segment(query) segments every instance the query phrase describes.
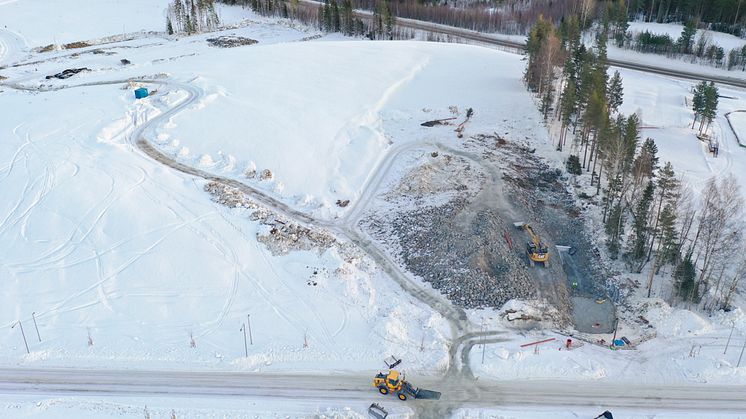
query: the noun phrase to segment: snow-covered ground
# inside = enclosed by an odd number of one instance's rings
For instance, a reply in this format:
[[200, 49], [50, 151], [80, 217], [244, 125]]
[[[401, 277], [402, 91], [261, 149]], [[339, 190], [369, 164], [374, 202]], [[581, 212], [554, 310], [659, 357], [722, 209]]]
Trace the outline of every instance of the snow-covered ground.
[[[535, 144], [542, 154], [553, 149], [535, 107], [520, 81], [524, 63], [520, 56], [473, 46], [403, 42], [340, 41], [338, 36], [300, 43], [319, 34], [260, 19], [239, 8], [221, 8], [221, 15], [253, 21], [220, 34], [245, 36], [260, 41], [257, 45], [232, 49], [213, 48], [205, 42], [212, 34], [179, 38], [143, 38], [109, 45], [103, 55], [90, 48], [31, 56], [34, 63], [0, 71], [15, 88], [60, 89], [38, 93], [0, 85], [1, 114], [0, 205], [0, 363], [5, 365], [275, 371], [377, 370], [383, 357], [394, 352], [421, 374], [440, 375], [447, 361], [449, 331], [445, 319], [407, 294], [372, 262], [342, 245], [276, 255], [255, 237], [269, 228], [250, 218], [250, 210], [216, 205], [203, 190], [204, 181], [173, 171], [139, 152], [132, 144], [133, 124], [156, 116], [186, 100], [185, 84], [197, 91], [196, 103], [156, 127], [150, 138], [158, 147], [188, 165], [243, 181], [298, 209], [329, 219], [346, 214], [334, 202], [358, 199], [387, 152], [402, 144], [455, 139], [455, 134], [419, 127], [420, 122], [451, 116], [451, 106], [476, 111], [466, 134], [495, 132]], [[744, 342], [746, 323], [741, 310], [708, 318], [661, 304], [644, 311], [660, 336], [632, 351], [614, 351], [588, 344], [571, 351], [559, 350], [564, 335], [509, 329], [496, 310], [469, 313], [477, 326], [479, 317], [492, 317], [490, 328], [506, 331], [507, 341], [485, 346], [485, 363], [473, 355], [471, 368], [477, 376], [499, 379], [560, 377], [564, 379], [745, 383], [746, 367], [734, 368], [736, 349], [721, 354], [730, 323], [735, 322], [734, 342]], [[746, 149], [738, 148], [721, 115], [713, 128], [721, 143], [719, 158], [711, 157], [691, 130], [690, 83], [625, 70], [625, 113], [640, 112], [645, 128], [642, 134], [656, 139], [662, 161], [671, 160], [679, 173], [697, 189], [711, 175], [733, 173], [746, 183]], [[65, 16], [54, 26], [28, 18], [40, 12], [37, 1], [0, 1], [0, 22], [17, 36], [0, 30], [0, 63], [20, 59], [17, 50], [46, 43], [96, 39], [120, 33], [120, 21], [137, 22], [124, 30], [162, 30], [164, 2], [91, 2], [87, 15], [69, 17], [59, 2], [45, 1], [44, 14]], [[0, 403], [14, 417], [142, 417], [145, 401], [26, 397]], [[319, 413], [334, 417], [358, 417], [364, 407], [309, 403], [278, 406], [259, 401], [246, 414], [272, 418], [276, 408], [295, 418]], [[147, 404], [162, 418], [178, 405], [187, 409], [183, 417], [241, 417], [248, 409], [226, 404], [223, 409], [148, 399]], [[131, 87], [120, 81], [135, 76], [174, 82], [147, 85], [159, 92], [144, 101], [135, 101]], [[722, 88], [721, 113], [746, 108], [746, 92]], [[524, 417], [543, 413], [507, 409], [496, 413], [464, 411], [462, 417]], [[45, 80], [46, 76], [74, 66], [91, 69], [66, 80]], [[535, 352], [519, 345], [549, 337], [559, 339]], [[245, 357], [242, 327], [251, 315], [252, 342]], [[21, 319], [31, 352], [27, 356], [19, 327], [10, 327]], [[96, 25], [75, 24], [75, 18], [87, 22], [101, 13]], [[268, 181], [257, 178], [265, 168], [273, 173]], [[622, 324], [621, 335], [641, 334]]]
[[727, 117], [734, 131], [737, 138], [742, 146], [746, 146], [746, 109], [735, 112], [731, 112]]
[[[89, 41], [121, 35], [125, 36], [138, 32], [166, 32], [166, 7], [170, 2], [166, 0], [77, 0], [73, 3], [55, 0], [0, 0], [0, 27], [10, 30], [22, 37], [31, 48], [52, 44], [57, 45], [81, 41]], [[246, 13], [239, 7], [228, 7], [218, 4], [218, 14], [223, 25], [234, 24], [246, 18]], [[50, 19], [54, 20], [52, 25]]]
[[[369, 402], [359, 402], [345, 403], [323, 400], [296, 400], [291, 403], [277, 400], [255, 399], [234, 400], [229, 398], [217, 401], [213, 398], [135, 397], [117, 397], [95, 396], [88, 397], [50, 396], [0, 395], [0, 413], [9, 418], [16, 419], [110, 419], [135, 418], [140, 419], [149, 417], [153, 419], [215, 419], [220, 418], [243, 419], [299, 419], [303, 418], [326, 419], [368, 419], [367, 410]], [[398, 419], [413, 418], [412, 410], [404, 404], [390, 404], [386, 406], [390, 419]]]
[[[658, 148], [661, 162], [671, 161], [675, 169], [695, 190], [699, 190], [710, 177], [732, 174], [738, 178], [741, 185], [746, 185], [746, 149], [739, 146], [723, 115], [729, 112], [746, 108], [746, 92], [740, 89], [720, 87], [721, 98], [719, 102], [718, 117], [713, 123], [710, 131], [719, 141], [720, 151], [717, 157], [708, 152], [708, 146], [696, 138], [697, 129], [691, 129], [694, 116], [691, 106], [692, 95], [691, 90], [695, 83], [690, 81], [684, 81], [649, 75], [630, 70], [620, 70], [624, 83], [624, 103], [620, 110], [623, 114], [638, 113], [641, 118], [643, 129], [641, 135], [643, 139], [649, 137], [654, 139]], [[746, 194], [746, 188], [742, 188], [742, 193]]]

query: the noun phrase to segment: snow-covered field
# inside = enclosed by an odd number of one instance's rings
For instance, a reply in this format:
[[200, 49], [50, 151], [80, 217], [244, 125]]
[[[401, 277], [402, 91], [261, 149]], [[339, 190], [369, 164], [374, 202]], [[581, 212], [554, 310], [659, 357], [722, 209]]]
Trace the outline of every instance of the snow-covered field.
[[[746, 108], [746, 91], [720, 86], [720, 97], [718, 115], [710, 130], [719, 141], [720, 149], [718, 157], [713, 157], [706, 145], [696, 137], [697, 129], [691, 129], [694, 117], [691, 106], [693, 82], [669, 79], [664, 77], [653, 76], [630, 70], [620, 70], [624, 83], [624, 103], [621, 108], [623, 114], [638, 113], [641, 118], [643, 129], [640, 136], [653, 138], [658, 148], [661, 162], [671, 161], [677, 173], [696, 190], [700, 189], [710, 177], [723, 175], [730, 173], [737, 177], [741, 185], [746, 185], [746, 149], [740, 148], [727, 123], [724, 116], [728, 112]], [[746, 188], [742, 188], [742, 193], [746, 194]]]
[[740, 109], [736, 112], [731, 112], [727, 117], [741, 145], [746, 147], [746, 109]]
[[[663, 35], [668, 34], [674, 41], [679, 38], [683, 30], [684, 26], [680, 24], [668, 23], [642, 22], [629, 22], [629, 32], [634, 34], [646, 31], [655, 34]], [[740, 49], [746, 44], [746, 40], [733, 35], [714, 31], [708, 31], [699, 29], [695, 37], [695, 46], [701, 36], [707, 36], [712, 42], [723, 48], [727, 51], [733, 49]]]
[[[353, 208], [387, 155], [395, 147], [438, 140], [457, 142], [452, 131], [419, 127], [422, 121], [452, 116], [452, 107], [476, 111], [465, 135], [496, 132], [533, 143], [542, 154], [552, 149], [541, 118], [521, 82], [523, 57], [475, 46], [342, 40], [337, 36], [302, 42], [319, 34], [258, 18], [239, 8], [222, 7], [220, 14], [234, 22], [251, 19], [240, 27], [220, 33], [258, 39], [257, 45], [232, 49], [214, 48], [205, 41], [216, 34], [177, 38], [147, 37], [107, 45], [104, 55], [89, 48], [32, 55], [33, 64], [0, 70], [8, 85], [0, 85], [0, 137], [0, 284], [0, 365], [260, 371], [374, 371], [392, 353], [406, 359], [406, 367], [424, 375], [441, 375], [448, 361], [449, 328], [445, 319], [406, 293], [369, 259], [343, 245], [277, 254], [255, 238], [270, 228], [250, 218], [251, 210], [215, 204], [203, 189], [205, 182], [161, 165], [133, 147], [133, 127], [183, 103], [193, 92], [195, 102], [146, 133], [157, 147], [184, 164], [242, 181], [293, 207], [333, 223], [349, 211], [334, 202], [350, 199]], [[742, 310], [709, 318], [662, 304], [644, 312], [660, 335], [633, 351], [614, 351], [588, 344], [571, 351], [559, 351], [556, 342], [535, 352], [519, 345], [559, 334], [517, 331], [503, 325], [496, 310], [469, 313], [477, 330], [479, 317], [492, 317], [490, 328], [505, 331], [506, 341], [486, 346], [484, 365], [478, 355], [471, 358], [474, 375], [496, 379], [550, 378], [652, 382], [746, 383], [746, 367], [734, 369], [735, 348], [722, 356], [723, 343], [732, 321], [737, 325], [733, 341], [744, 342], [746, 323]], [[712, 158], [691, 131], [690, 83], [625, 70], [625, 113], [640, 112], [645, 135], [656, 139], [662, 161], [669, 160], [696, 190], [711, 176], [733, 172], [746, 185], [746, 150], [737, 146], [722, 114], [746, 107], [746, 92], [722, 88], [721, 111], [714, 129], [720, 141], [720, 157]], [[61, 16], [54, 25], [30, 17], [40, 15], [39, 1], [0, 1], [0, 41], [0, 64], [15, 63], [27, 55], [27, 47], [105, 37], [123, 32], [162, 30], [165, 2], [92, 1], [71, 13], [60, 1], [44, 1], [44, 15]], [[322, 413], [332, 417], [360, 417], [365, 407], [312, 403], [233, 405], [147, 399], [155, 417], [165, 417], [176, 407], [180, 417], [273, 417], [278, 410], [293, 418]], [[13, 417], [142, 417], [145, 400], [2, 396], [0, 406]], [[461, 411], [456, 417], [538, 417], [546, 412], [507, 408], [503, 411]], [[160, 80], [146, 85], [157, 94], [137, 102], [124, 80], [135, 77]], [[66, 80], [48, 80], [44, 77], [75, 66], [91, 69]], [[244, 355], [243, 326], [250, 315], [252, 342]], [[21, 319], [31, 354], [26, 351], [17, 321]], [[265, 169], [272, 171], [271, 180], [258, 178]], [[622, 327], [621, 332], [631, 337], [640, 332]], [[590, 415], [591, 409], [582, 408], [571, 414]], [[396, 173], [404, 169], [395, 165], [382, 167]], [[689, 356], [693, 345], [701, 345], [695, 356]]]
[[[65, 1], [35, 0], [0, 0], [0, 26], [15, 33], [25, 39], [26, 44], [32, 48], [53, 44], [57, 45], [81, 41], [93, 41], [98, 39], [141, 32], [166, 32], [166, 7], [170, 2], [166, 0], [77, 0], [73, 3]], [[233, 24], [246, 18], [246, 13], [238, 7], [225, 7], [219, 4], [218, 9], [219, 16], [223, 25]], [[50, 17], [55, 21], [50, 25]]]

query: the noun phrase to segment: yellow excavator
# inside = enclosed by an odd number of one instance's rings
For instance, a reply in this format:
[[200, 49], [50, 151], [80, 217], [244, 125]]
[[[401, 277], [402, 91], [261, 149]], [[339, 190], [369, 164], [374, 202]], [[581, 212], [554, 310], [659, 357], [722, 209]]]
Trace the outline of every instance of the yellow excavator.
[[517, 222], [513, 224], [518, 228], [521, 228], [525, 230], [531, 239], [527, 244], [526, 250], [531, 266], [535, 266], [535, 262], [543, 263], [544, 267], [549, 267], [549, 254], [547, 246], [540, 241], [540, 239], [529, 224], [524, 222]]
[[432, 399], [436, 400], [440, 399], [441, 393], [436, 391], [421, 389], [413, 386], [405, 380], [404, 375], [395, 370], [391, 369], [388, 373], [379, 372], [373, 379], [373, 386], [377, 388], [380, 393], [385, 395], [391, 393], [395, 394], [399, 400], [405, 401], [410, 397], [417, 399]]

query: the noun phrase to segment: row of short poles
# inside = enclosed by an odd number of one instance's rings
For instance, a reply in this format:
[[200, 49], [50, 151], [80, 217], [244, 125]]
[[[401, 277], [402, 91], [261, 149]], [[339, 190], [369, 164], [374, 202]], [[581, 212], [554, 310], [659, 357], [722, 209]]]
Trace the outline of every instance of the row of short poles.
[[[10, 327], [13, 328], [17, 325], [20, 327], [21, 332], [24, 342], [24, 343], [27, 353], [30, 353], [29, 347], [27, 341], [24, 329], [23, 328], [21, 320], [19, 320]], [[39, 342], [42, 342], [35, 317], [35, 312], [32, 312], [32, 317], [36, 332]]]
[[[250, 314], [247, 314], [247, 322], [242, 324], [240, 331], [242, 331], [244, 336], [245, 356], [248, 357], [248, 342], [253, 345], [253, 338], [251, 328]], [[19, 326], [27, 353], [31, 353], [29, 347], [23, 326], [21, 320], [17, 320], [11, 327], [12, 328]], [[39, 343], [42, 341], [35, 317], [35, 312], [32, 312], [32, 318]], [[89, 328], [88, 333], [88, 345], [92, 347], [93, 343]], [[190, 332], [190, 346], [194, 348], [196, 344], [193, 337]], [[247, 340], [247, 331], [248, 333], [248, 341]]]

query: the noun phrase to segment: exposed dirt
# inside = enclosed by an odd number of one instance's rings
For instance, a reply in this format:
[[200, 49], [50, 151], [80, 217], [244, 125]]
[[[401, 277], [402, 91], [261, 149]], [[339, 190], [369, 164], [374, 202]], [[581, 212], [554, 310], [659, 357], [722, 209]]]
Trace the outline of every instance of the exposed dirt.
[[363, 228], [376, 239], [386, 244], [399, 262], [411, 272], [420, 277], [460, 306], [468, 308], [485, 307], [499, 307], [511, 298], [530, 298], [535, 295], [533, 286], [521, 261], [512, 253], [503, 237], [507, 225], [494, 203], [499, 187], [492, 176], [474, 165], [467, 156], [430, 153], [430, 160], [409, 171], [381, 197], [387, 204], [363, 220]]
[[81, 41], [77, 41], [77, 42], [68, 43], [63, 45], [64, 50], [65, 49], [74, 49], [83, 48], [91, 46], [89, 43]]
[[229, 36], [227, 35], [214, 38], [210, 38], [206, 39], [206, 40], [210, 46], [225, 48], [230, 48], [251, 45], [258, 43], [258, 41], [253, 39], [248, 38], [239, 36]]
[[[485, 159], [503, 168], [507, 194], [511, 197], [512, 205], [523, 220], [514, 220], [530, 222], [536, 229], [539, 235], [550, 247], [551, 262], [548, 270], [536, 268], [531, 271], [537, 279], [544, 296], [548, 298], [560, 309], [570, 306], [570, 297], [603, 298], [607, 295], [607, 282], [603, 279], [610, 276], [600, 261], [599, 252], [586, 228], [582, 213], [566, 186], [565, 174], [559, 170], [551, 168], [529, 148], [523, 145], [493, 136], [478, 136], [467, 142], [467, 147], [482, 151]], [[608, 316], [613, 316], [613, 306], [604, 305], [597, 314], [605, 319], [602, 323], [608, 323]], [[574, 324], [585, 324], [583, 310], [574, 310]], [[561, 256], [555, 245], [572, 246], [572, 255], [564, 251]], [[528, 238], [515, 235], [515, 229], [512, 236], [524, 244]]]

